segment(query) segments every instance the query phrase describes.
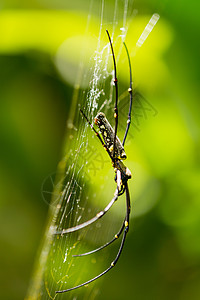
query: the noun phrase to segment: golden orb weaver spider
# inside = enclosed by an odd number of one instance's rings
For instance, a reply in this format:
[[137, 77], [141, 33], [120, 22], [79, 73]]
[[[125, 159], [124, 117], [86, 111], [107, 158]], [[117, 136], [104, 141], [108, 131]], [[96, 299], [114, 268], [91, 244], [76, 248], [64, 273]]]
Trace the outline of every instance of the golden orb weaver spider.
[[96, 249], [86, 253], [76, 255], [72, 255], [75, 257], [88, 255], [96, 252], [106, 247], [118, 239], [123, 232], [121, 243], [117, 254], [115, 258], [109, 267], [101, 273], [95, 277], [81, 284], [71, 288], [64, 290], [56, 291], [56, 293], [62, 293], [70, 291], [81, 287], [90, 283], [99, 278], [105, 274], [113, 268], [116, 264], [122, 252], [124, 246], [127, 233], [129, 229], [130, 203], [130, 195], [128, 185], [128, 181], [131, 177], [131, 173], [129, 169], [123, 164], [122, 160], [126, 159], [126, 156], [124, 148], [125, 141], [130, 127], [131, 121], [131, 114], [133, 94], [132, 93], [132, 74], [130, 58], [128, 50], [126, 44], [123, 42], [127, 55], [128, 59], [130, 75], [130, 85], [128, 91], [130, 95], [130, 101], [129, 108], [126, 131], [122, 143], [117, 136], [118, 118], [118, 90], [117, 77], [116, 64], [114, 52], [113, 47], [110, 36], [108, 30], [106, 30], [108, 37], [112, 54], [114, 67], [115, 102], [114, 112], [115, 124], [115, 129], [113, 129], [103, 113], [99, 112], [95, 118], [94, 122], [99, 129], [102, 136], [102, 138], [99, 133], [93, 126], [87, 117], [82, 110], [79, 110], [88, 123], [96, 135], [107, 152], [111, 160], [116, 174], [115, 179], [117, 186], [113, 199], [109, 203], [104, 210], [100, 211], [96, 216], [89, 220], [81, 224], [55, 233], [56, 234], [65, 234], [79, 230], [91, 224], [99, 219], [105, 215], [106, 213], [112, 206], [118, 198], [120, 196], [125, 192], [126, 196], [126, 213], [125, 218], [122, 225], [120, 229], [113, 239], [102, 246]]

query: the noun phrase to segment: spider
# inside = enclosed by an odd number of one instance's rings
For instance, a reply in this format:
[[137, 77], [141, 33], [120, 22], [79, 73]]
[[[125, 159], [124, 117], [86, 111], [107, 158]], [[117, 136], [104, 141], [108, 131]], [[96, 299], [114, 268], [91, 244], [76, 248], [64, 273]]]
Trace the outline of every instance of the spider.
[[115, 124], [115, 128], [113, 129], [107, 119], [104, 113], [100, 112], [97, 115], [94, 119], [94, 124], [98, 127], [101, 134], [96, 130], [82, 110], [79, 110], [107, 152], [111, 160], [115, 173], [115, 180], [117, 184], [113, 199], [109, 203], [105, 208], [105, 209], [96, 214], [93, 218], [79, 225], [57, 232], [55, 234], [65, 234], [79, 230], [89, 225], [103, 217], [112, 206], [118, 198], [120, 196], [125, 193], [126, 195], [126, 214], [122, 225], [120, 229], [113, 239], [108, 242], [104, 245], [96, 249], [86, 253], [76, 255], [72, 255], [75, 257], [88, 255], [103, 249], [118, 239], [123, 232], [121, 243], [117, 254], [115, 258], [111, 263], [109, 267], [101, 273], [95, 277], [81, 284], [71, 288], [64, 290], [56, 291], [56, 293], [62, 293], [70, 291], [79, 288], [88, 284], [94, 281], [102, 276], [111, 270], [115, 266], [118, 261], [123, 249], [125, 242], [126, 236], [128, 232], [129, 228], [130, 204], [130, 195], [128, 185], [128, 181], [131, 177], [131, 171], [126, 167], [122, 161], [126, 159], [126, 154], [124, 149], [124, 145], [127, 137], [131, 122], [131, 114], [133, 94], [132, 93], [132, 75], [130, 58], [128, 50], [126, 44], [123, 42], [125, 49], [127, 54], [130, 74], [130, 85], [128, 90], [130, 97], [129, 111], [128, 114], [127, 125], [122, 144], [117, 136], [118, 120], [118, 86], [116, 66], [114, 51], [111, 39], [108, 30], [106, 30], [108, 37], [112, 54], [114, 69], [115, 102], [114, 112]]

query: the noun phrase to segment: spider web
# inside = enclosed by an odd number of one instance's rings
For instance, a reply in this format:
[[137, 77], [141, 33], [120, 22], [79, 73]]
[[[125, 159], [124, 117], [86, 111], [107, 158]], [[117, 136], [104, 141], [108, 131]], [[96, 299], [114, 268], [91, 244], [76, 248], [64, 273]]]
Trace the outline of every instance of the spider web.
[[[91, 122], [98, 111], [104, 111], [112, 124], [114, 123], [113, 116], [113, 64], [108, 39], [104, 44], [101, 40], [106, 40], [105, 30], [109, 29], [113, 42], [114, 49], [118, 49], [116, 55], [116, 60], [119, 61], [128, 27], [129, 16], [133, 18], [136, 12], [133, 8], [133, 1], [116, 1], [111, 22], [105, 21], [105, 15], [107, 11], [106, 1], [102, 0], [100, 4], [99, 29], [96, 50], [90, 62], [93, 67], [84, 69], [84, 54], [75, 86], [66, 139], [65, 155], [58, 167], [58, 172], [50, 178], [54, 186], [49, 212], [47, 228], [33, 277], [28, 294], [27, 299], [65, 299], [93, 299], [98, 298], [103, 279], [83, 288], [63, 294], [56, 295], [55, 291], [66, 289], [82, 283], [96, 276], [109, 266], [116, 254], [119, 244], [113, 246], [113, 253], [107, 248], [95, 254], [82, 257], [75, 257], [71, 256], [92, 250], [104, 244], [111, 239], [121, 226], [125, 212], [125, 201], [120, 199], [113, 209], [99, 221], [81, 230], [63, 236], [53, 234], [57, 231], [75, 226], [88, 220], [105, 207], [112, 198], [116, 187], [113, 169], [109, 157], [80, 113], [79, 108], [87, 115]], [[141, 46], [159, 18], [154, 15], [145, 29], [136, 46], [136, 50]], [[91, 1], [90, 11], [88, 15], [87, 33], [90, 29], [90, 19], [93, 12], [93, 1]], [[83, 81], [88, 88], [81, 91], [80, 87]]]

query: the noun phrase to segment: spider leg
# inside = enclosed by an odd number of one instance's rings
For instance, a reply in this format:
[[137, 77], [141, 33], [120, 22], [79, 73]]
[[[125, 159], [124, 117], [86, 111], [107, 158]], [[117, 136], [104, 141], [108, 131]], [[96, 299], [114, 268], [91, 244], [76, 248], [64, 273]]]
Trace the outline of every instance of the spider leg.
[[113, 150], [113, 161], [115, 167], [116, 156], [115, 158], [116, 141], [117, 132], [118, 122], [118, 82], [117, 78], [116, 63], [114, 52], [113, 46], [112, 43], [108, 30], [106, 30], [109, 40], [112, 54], [114, 67], [114, 76], [115, 94], [115, 105], [114, 109], [115, 127], [114, 133]]
[[118, 186], [115, 192], [114, 196], [107, 206], [103, 210], [96, 214], [96, 216], [89, 220], [79, 225], [66, 229], [61, 230], [54, 233], [55, 235], [60, 234], [64, 234], [76, 231], [86, 227], [87, 226], [91, 224], [99, 219], [104, 215], [106, 214], [106, 213], [112, 206], [118, 198], [119, 193], [119, 189]]
[[87, 252], [82, 254], [74, 255], [71, 256], [75, 257], [79, 257], [84, 256], [95, 253], [95, 252], [99, 252], [98, 251], [103, 249], [112, 243], [117, 239], [119, 238], [123, 230], [125, 225], [124, 224], [125, 221], [123, 221], [123, 223], [120, 229], [117, 234], [115, 234], [114, 238], [105, 244], [100, 247], [89, 252]]
[[[124, 221], [120, 229], [117, 234], [115, 234], [114, 238], [110, 241], [108, 242], [104, 245], [96, 249], [86, 253], [75, 255], [72, 256], [74, 257], [78, 257], [88, 255], [96, 252], [100, 250], [101, 250], [106, 247], [112, 243], [117, 239], [119, 238], [124, 228], [124, 222], [126, 221]], [[126, 189], [124, 185], [123, 185], [119, 191], [118, 196], [118, 197], [122, 195], [125, 191], [125, 189]]]
[[65, 290], [57, 291], [54, 293], [62, 293], [66, 292], [79, 288], [92, 282], [99, 278], [108, 272], [115, 266], [119, 259], [123, 249], [125, 242], [126, 236], [128, 232], [129, 226], [130, 207], [130, 196], [127, 182], [125, 183], [126, 195], [126, 205], [127, 209], [126, 214], [124, 225], [125, 227], [120, 247], [116, 256], [114, 260], [108, 268], [101, 273], [95, 277], [83, 283], [72, 288], [67, 289]]
[[130, 83], [128, 91], [130, 95], [130, 99], [129, 110], [128, 114], [127, 125], [125, 133], [122, 144], [124, 147], [125, 142], [129, 129], [131, 122], [131, 116], [132, 102], [133, 98], [132, 85], [132, 71], [130, 58], [128, 50], [126, 45], [125, 42], [123, 43], [127, 54], [129, 66], [130, 78]]

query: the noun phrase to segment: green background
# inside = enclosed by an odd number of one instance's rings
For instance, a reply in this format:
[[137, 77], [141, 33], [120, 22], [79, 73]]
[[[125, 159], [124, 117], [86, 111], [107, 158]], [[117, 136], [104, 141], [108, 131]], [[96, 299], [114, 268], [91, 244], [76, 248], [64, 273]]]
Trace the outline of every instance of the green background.
[[[159, 13], [161, 18], [155, 33], [152, 43], [142, 50], [135, 63], [135, 77], [145, 95], [158, 112], [155, 118], [150, 118], [142, 124], [141, 132], [135, 136], [128, 148], [130, 160], [134, 159], [143, 168], [135, 171], [130, 167], [134, 174], [135, 184], [131, 189], [133, 194], [136, 188], [136, 199], [144, 198], [137, 217], [132, 219], [134, 229], [130, 231], [124, 252], [118, 266], [103, 282], [103, 288], [98, 299], [120, 299], [124, 297], [135, 299], [199, 299], [200, 295], [200, 189], [199, 150], [199, 58], [199, 5], [197, 1], [138, 1], [134, 1], [134, 7], [138, 9], [138, 16], [145, 19], [137, 19], [138, 28], [143, 28], [153, 12]], [[41, 193], [42, 182], [50, 173], [55, 172], [58, 163], [62, 156], [63, 143], [73, 90], [73, 79], [69, 82], [64, 81], [55, 66], [55, 55], [59, 46], [66, 38], [84, 34], [90, 1], [30, 1], [21, 1], [1, 0], [0, 23], [0, 167], [0, 265], [1, 299], [21, 299], [25, 297], [33, 268], [35, 258], [40, 241], [44, 233], [48, 209], [48, 205], [43, 200]], [[70, 71], [76, 70], [76, 49], [69, 50], [69, 61], [73, 62]], [[107, 1], [106, 14], [107, 19], [114, 8], [114, 1]], [[132, 47], [131, 29], [127, 36], [127, 46]], [[99, 7], [98, 1], [94, 1], [93, 18]], [[93, 34], [98, 34], [98, 22], [93, 29]], [[149, 188], [155, 199], [148, 198]], [[123, 69], [119, 64], [123, 80]], [[153, 183], [147, 187], [146, 181]], [[89, 56], [91, 49], [86, 49]], [[145, 181], [143, 175], [150, 180]]]

